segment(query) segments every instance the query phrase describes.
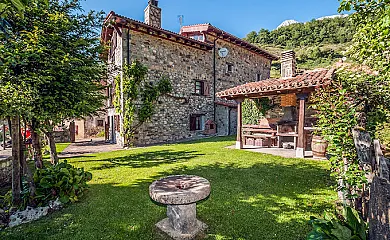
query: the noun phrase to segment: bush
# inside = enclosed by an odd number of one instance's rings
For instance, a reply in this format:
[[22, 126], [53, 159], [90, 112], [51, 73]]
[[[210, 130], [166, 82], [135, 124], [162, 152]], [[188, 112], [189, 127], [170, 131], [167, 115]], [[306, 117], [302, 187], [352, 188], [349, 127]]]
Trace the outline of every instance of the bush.
[[83, 193], [88, 187], [87, 182], [92, 179], [92, 174], [88, 172], [85, 172], [83, 168], [76, 168], [65, 161], [59, 164], [43, 169], [39, 169], [35, 172], [34, 177], [34, 182], [36, 186], [36, 194], [34, 198], [37, 205], [45, 205], [48, 201], [57, 199], [58, 198], [62, 203], [75, 202], [79, 200]]
[[97, 137], [105, 137], [105, 130], [103, 130], [99, 132], [96, 136]]
[[325, 239], [336, 240], [367, 240], [367, 225], [359, 215], [357, 211], [347, 206], [344, 210], [343, 215], [338, 218], [333, 215], [325, 214], [324, 219], [318, 219], [314, 217], [311, 217], [310, 223], [313, 227], [313, 230], [307, 235], [307, 240]]
[[383, 146], [386, 153], [388, 153], [390, 149], [390, 123], [384, 123], [380, 125], [377, 128], [376, 134], [376, 138], [380, 140], [380, 142]]

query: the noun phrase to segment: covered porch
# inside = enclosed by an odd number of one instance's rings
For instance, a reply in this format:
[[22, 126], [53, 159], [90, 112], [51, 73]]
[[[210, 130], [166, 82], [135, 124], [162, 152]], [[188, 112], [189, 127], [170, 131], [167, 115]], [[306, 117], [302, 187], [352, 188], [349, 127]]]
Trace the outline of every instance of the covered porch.
[[[335, 70], [321, 69], [303, 73], [303, 74], [291, 77], [278, 79], [269, 79], [257, 82], [253, 82], [242, 85], [219, 92], [217, 96], [226, 100], [234, 100], [237, 104], [237, 132], [236, 149], [252, 149], [252, 151], [258, 151], [272, 154], [275, 149], [279, 149], [280, 156], [286, 155], [287, 157], [291, 157], [291, 150], [287, 151], [283, 148], [283, 142], [285, 138], [293, 139], [293, 146], [296, 158], [303, 158], [311, 153], [306, 151], [308, 142], [306, 138], [311, 135], [314, 127], [307, 125], [308, 119], [306, 115], [308, 98], [317, 88], [329, 84], [333, 77]], [[255, 99], [275, 97], [276, 96], [282, 96], [288, 100], [292, 104], [284, 104], [284, 116], [280, 119], [275, 120], [276, 129], [264, 127], [260, 124], [255, 126], [251, 125], [243, 125], [243, 111], [242, 104], [245, 99]], [[258, 150], [256, 146], [262, 146], [262, 150]], [[252, 131], [256, 134], [247, 134]], [[265, 140], [266, 144], [262, 144]], [[250, 143], [254, 142], [254, 144], [247, 144]]]

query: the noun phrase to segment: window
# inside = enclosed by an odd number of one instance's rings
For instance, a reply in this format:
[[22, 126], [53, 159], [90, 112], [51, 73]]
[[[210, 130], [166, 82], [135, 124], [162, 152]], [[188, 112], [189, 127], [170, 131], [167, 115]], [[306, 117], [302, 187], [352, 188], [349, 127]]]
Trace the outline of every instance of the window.
[[202, 41], [203, 43], [204, 39], [204, 36], [202, 35], [194, 35], [189, 37], [195, 40]]
[[261, 81], [262, 79], [262, 75], [258, 73], [256, 75], [256, 81]]
[[204, 115], [197, 115], [195, 114], [190, 116], [190, 131], [195, 131], [204, 130], [204, 125], [205, 125], [204, 121], [205, 117]]
[[97, 120], [97, 126], [99, 127], [103, 127], [104, 125], [104, 120]]
[[207, 81], [203, 81], [197, 80], [195, 82], [195, 94], [197, 95], [206, 96], [210, 95], [210, 89], [209, 85]]
[[204, 82], [202, 81], [195, 81], [195, 94], [200, 95], [204, 95]]
[[232, 73], [233, 71], [233, 64], [229, 63], [227, 63], [227, 73]]

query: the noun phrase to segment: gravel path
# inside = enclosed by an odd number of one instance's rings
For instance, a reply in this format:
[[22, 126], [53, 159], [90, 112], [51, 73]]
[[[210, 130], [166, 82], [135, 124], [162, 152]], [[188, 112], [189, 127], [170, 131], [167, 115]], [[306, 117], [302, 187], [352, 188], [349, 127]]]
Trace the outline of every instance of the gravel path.
[[60, 158], [75, 157], [87, 154], [97, 153], [104, 152], [109, 152], [117, 150], [123, 150], [123, 148], [118, 145], [114, 144], [110, 144], [105, 142], [104, 139], [92, 139], [89, 141], [81, 141], [74, 143], [73, 143], [66, 148], [59, 156]]

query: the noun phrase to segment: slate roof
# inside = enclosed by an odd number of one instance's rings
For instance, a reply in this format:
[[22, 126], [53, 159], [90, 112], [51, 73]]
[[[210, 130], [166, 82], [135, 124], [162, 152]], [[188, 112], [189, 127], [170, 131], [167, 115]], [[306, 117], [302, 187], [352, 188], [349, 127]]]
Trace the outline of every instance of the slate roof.
[[216, 93], [218, 97], [228, 99], [232, 99], [244, 97], [253, 97], [274, 95], [278, 94], [302, 92], [307, 91], [314, 91], [315, 88], [328, 84], [332, 81], [334, 75], [335, 69], [322, 69], [303, 73], [302, 75], [298, 75], [294, 77], [289, 78], [273, 79], [269, 79], [261, 81], [248, 83]]

